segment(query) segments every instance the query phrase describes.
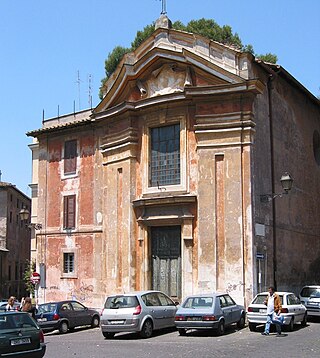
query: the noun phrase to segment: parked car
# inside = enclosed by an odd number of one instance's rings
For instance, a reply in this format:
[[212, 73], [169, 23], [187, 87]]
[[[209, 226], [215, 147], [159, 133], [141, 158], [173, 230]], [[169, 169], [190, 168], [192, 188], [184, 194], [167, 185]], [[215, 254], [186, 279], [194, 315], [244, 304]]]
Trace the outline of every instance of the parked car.
[[316, 285], [313, 285], [309, 286], [304, 286], [301, 291], [299, 295], [302, 305], [303, 303], [306, 307], [308, 316], [320, 316], [320, 286]]
[[141, 291], [132, 293], [112, 295], [106, 298], [103, 310], [101, 314], [101, 327], [102, 333], [105, 338], [112, 338], [116, 333], [123, 332], [139, 332], [142, 338], [147, 338], [151, 337], [154, 330], [170, 327], [174, 327], [174, 319], [177, 309], [176, 305], [172, 299], [162, 292], [158, 291]]
[[235, 302], [228, 293], [211, 293], [209, 294], [193, 295], [186, 298], [183, 303], [178, 309], [175, 318], [175, 324], [180, 335], [185, 335], [188, 329], [212, 329], [216, 330], [217, 334], [220, 335], [224, 334], [226, 326], [236, 323], [239, 329], [243, 328], [245, 325], [246, 312], [244, 307], [235, 303]]
[[59, 330], [61, 334], [62, 333], [67, 333], [69, 329], [73, 329], [79, 326], [85, 326], [98, 327], [100, 322], [100, 315], [98, 311], [88, 308], [79, 302], [70, 300], [70, 301], [51, 302], [38, 305], [38, 312], [36, 315], [36, 319], [40, 327], [46, 332], [55, 330]]
[[[277, 292], [281, 301], [282, 309], [282, 314], [284, 317], [284, 324], [288, 330], [292, 331], [294, 329], [294, 325], [299, 322], [304, 326], [306, 325], [307, 321], [307, 314], [305, 306], [299, 300], [294, 293], [290, 292]], [[255, 297], [248, 307], [247, 314], [247, 319], [249, 324], [249, 328], [251, 331], [255, 331], [257, 326], [265, 324], [267, 320], [267, 308], [264, 303], [267, 298], [268, 292], [264, 292], [256, 295]]]
[[[0, 312], [2, 312], [6, 311], [6, 307], [8, 303], [8, 300], [1, 300], [0, 303]], [[17, 311], [20, 307], [20, 302], [16, 300], [14, 303], [14, 307]]]
[[9, 311], [11, 312], [0, 312], [0, 357], [12, 357], [19, 358], [17, 357], [39, 358], [43, 357], [46, 351], [46, 346], [44, 342], [44, 336], [42, 331], [34, 320], [33, 320], [27, 312]]

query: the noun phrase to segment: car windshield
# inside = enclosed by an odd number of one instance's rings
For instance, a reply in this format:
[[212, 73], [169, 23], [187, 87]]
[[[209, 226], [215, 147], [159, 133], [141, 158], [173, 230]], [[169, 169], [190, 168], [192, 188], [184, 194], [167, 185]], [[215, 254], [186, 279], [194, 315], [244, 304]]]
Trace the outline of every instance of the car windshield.
[[[252, 304], [265, 304], [265, 302], [267, 298], [267, 294], [260, 294], [255, 297], [255, 298], [252, 302]], [[282, 305], [283, 303], [283, 297], [284, 296], [280, 295], [279, 296], [281, 303]]]
[[317, 291], [312, 292], [310, 296], [310, 298], [320, 298], [320, 290], [315, 290]]
[[7, 314], [5, 315], [0, 315], [0, 330], [2, 329], [23, 328], [33, 327], [38, 328], [35, 321], [27, 314]]
[[38, 314], [45, 313], [50, 313], [55, 311], [57, 305], [53, 303], [46, 303], [48, 304], [43, 304], [39, 305], [38, 310]]
[[105, 303], [104, 309], [110, 309], [129, 308], [133, 308], [140, 304], [138, 302], [138, 301], [136, 296], [111, 296], [113, 297], [108, 297]]
[[300, 294], [301, 297], [320, 297], [320, 296], [314, 296], [314, 295], [318, 295], [318, 294], [320, 295], [320, 288], [316, 288], [306, 287], [304, 288], [303, 288]]
[[211, 297], [190, 297], [186, 299], [182, 306], [185, 308], [190, 308], [207, 307], [212, 307], [213, 302], [213, 298]]

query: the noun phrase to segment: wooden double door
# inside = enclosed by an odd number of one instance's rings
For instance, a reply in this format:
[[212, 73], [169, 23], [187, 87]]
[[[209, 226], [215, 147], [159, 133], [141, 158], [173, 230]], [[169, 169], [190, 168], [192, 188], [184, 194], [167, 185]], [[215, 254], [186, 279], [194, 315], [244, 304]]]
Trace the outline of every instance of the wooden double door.
[[181, 226], [160, 226], [158, 227], [151, 227], [151, 245], [152, 289], [162, 291], [172, 297], [182, 298], [181, 297]]

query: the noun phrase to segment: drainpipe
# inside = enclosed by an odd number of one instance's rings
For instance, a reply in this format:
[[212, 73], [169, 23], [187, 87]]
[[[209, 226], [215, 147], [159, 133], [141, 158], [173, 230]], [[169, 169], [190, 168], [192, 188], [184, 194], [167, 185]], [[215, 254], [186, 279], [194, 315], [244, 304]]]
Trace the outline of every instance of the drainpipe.
[[[274, 146], [273, 139], [274, 141], [273, 132], [273, 108], [272, 99], [273, 81], [275, 77], [275, 73], [269, 73], [267, 84], [268, 96], [269, 125], [270, 135], [270, 147], [271, 181], [271, 192], [273, 193], [275, 192], [274, 181], [275, 183], [274, 176], [275, 169], [274, 156]], [[273, 200], [271, 201], [272, 211], [272, 232], [273, 254], [273, 285], [276, 291], [277, 289], [277, 249], [276, 226], [276, 212], [275, 201]]]

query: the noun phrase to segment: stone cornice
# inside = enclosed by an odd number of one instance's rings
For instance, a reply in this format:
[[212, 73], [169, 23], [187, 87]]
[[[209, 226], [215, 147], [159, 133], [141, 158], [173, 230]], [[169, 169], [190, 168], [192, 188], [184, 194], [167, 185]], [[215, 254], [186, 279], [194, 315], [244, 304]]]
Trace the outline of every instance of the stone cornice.
[[196, 195], [171, 195], [169, 196], [156, 196], [144, 198], [139, 199], [132, 202], [134, 208], [150, 206], [155, 206], [174, 205], [191, 204], [195, 203], [197, 199]]

